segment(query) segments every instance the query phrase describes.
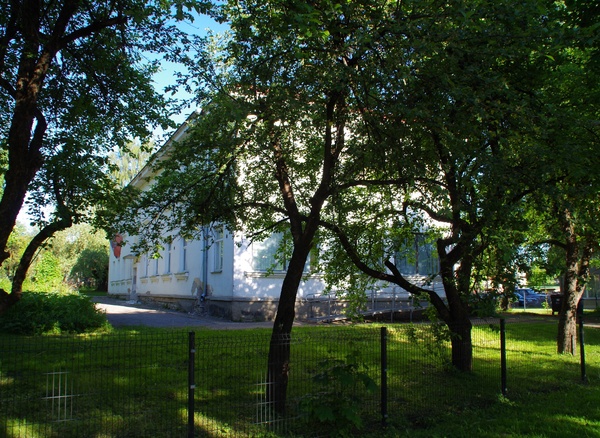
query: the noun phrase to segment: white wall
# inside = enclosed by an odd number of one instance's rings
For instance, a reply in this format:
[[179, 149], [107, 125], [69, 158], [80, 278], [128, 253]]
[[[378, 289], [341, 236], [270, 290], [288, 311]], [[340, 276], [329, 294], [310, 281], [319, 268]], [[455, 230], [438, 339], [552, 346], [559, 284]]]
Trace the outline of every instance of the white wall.
[[109, 294], [129, 294], [133, 283], [133, 267], [137, 271], [136, 288], [137, 295], [174, 296], [191, 298], [205, 292], [204, 283], [208, 284], [211, 293], [221, 295], [231, 295], [232, 285], [232, 265], [231, 255], [233, 243], [225, 240], [224, 245], [223, 269], [218, 271], [214, 267], [214, 248], [210, 247], [205, 251], [205, 243], [201, 240], [186, 242], [179, 237], [174, 239], [171, 245], [164, 244], [165, 248], [160, 254], [160, 258], [154, 259], [144, 254], [137, 256], [132, 255], [128, 245], [123, 247], [121, 257], [117, 258], [111, 253], [109, 265]]
[[[234, 296], [238, 298], [246, 298], [257, 297], [262, 299], [269, 298], [279, 299], [281, 288], [285, 272], [275, 272], [267, 276], [265, 272], [256, 271], [253, 267], [253, 258], [252, 243], [237, 234], [235, 241], [234, 250], [235, 268], [233, 272], [234, 280]], [[301, 284], [298, 293], [298, 298], [304, 298], [310, 295], [320, 295], [323, 291], [325, 286], [321, 278], [317, 275], [307, 275], [305, 279]]]

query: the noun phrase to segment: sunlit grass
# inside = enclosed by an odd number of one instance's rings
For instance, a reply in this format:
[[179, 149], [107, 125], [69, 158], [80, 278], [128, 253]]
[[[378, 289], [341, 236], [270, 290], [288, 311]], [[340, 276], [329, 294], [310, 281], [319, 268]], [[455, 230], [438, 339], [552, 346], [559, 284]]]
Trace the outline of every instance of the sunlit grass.
[[[359, 400], [367, 426], [360, 436], [390, 437], [401, 436], [495, 437], [514, 436], [539, 437], [600, 436], [600, 329], [586, 328], [587, 386], [580, 382], [578, 356], [555, 354], [556, 320], [544, 322], [510, 322], [507, 326], [508, 392], [506, 397], [501, 395], [499, 363], [499, 335], [497, 325], [481, 325], [474, 330], [475, 353], [473, 373], [460, 373], [447, 366], [450, 349], [443, 343], [432, 349], [406, 336], [407, 325], [388, 326], [388, 354], [389, 416], [387, 430], [380, 427], [379, 394], [361, 396]], [[8, 437], [34, 436], [45, 437], [154, 437], [185, 436], [187, 419], [187, 330], [167, 330], [134, 328], [110, 334], [84, 335], [69, 338], [70, 349], [63, 348], [64, 337], [16, 337], [27, 348], [18, 359], [18, 368], [13, 368], [4, 354], [0, 355], [0, 434], [8, 430]], [[310, 436], [323, 431], [316, 425], [291, 427], [285, 432], [267, 431], [256, 423], [269, 418], [270, 413], [260, 411], [264, 397], [266, 362], [270, 332], [267, 328], [238, 331], [196, 330], [195, 423], [198, 435], [211, 437]], [[332, 359], [343, 359], [352, 351], [358, 351], [366, 373], [379, 384], [380, 379], [379, 328], [365, 324], [351, 327], [299, 327], [294, 329], [291, 376], [288, 393], [291, 411], [297, 410], [297, 400], [306, 391], [317, 393], [327, 388], [314, 387], [313, 377]], [[42, 400], [46, 390], [45, 372], [70, 369], [76, 393], [97, 395], [72, 399], [74, 421], [54, 422], [48, 415], [48, 400]], [[15, 336], [0, 335], [0, 346]], [[429, 334], [420, 331], [419, 338], [426, 339]], [[38, 375], [39, 380], [24, 378], [30, 375]]]

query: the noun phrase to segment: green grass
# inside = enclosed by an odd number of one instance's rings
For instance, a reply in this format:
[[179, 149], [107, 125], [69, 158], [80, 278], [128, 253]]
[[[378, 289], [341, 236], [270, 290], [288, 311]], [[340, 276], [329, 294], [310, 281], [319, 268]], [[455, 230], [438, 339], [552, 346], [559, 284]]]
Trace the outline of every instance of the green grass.
[[445, 437], [599, 437], [600, 431], [600, 328], [587, 328], [585, 334], [588, 384], [582, 384], [578, 357], [556, 354], [556, 323], [512, 323], [507, 326], [508, 393], [506, 397], [498, 395], [495, 400], [478, 398], [470, 405], [464, 405], [458, 411], [440, 412], [428, 416], [424, 430], [418, 430], [410, 425], [406, 428], [400, 427], [386, 436]]
[[[264, 432], [254, 424], [258, 418], [273, 419], [269, 411], [260, 409], [264, 391], [264, 377], [270, 329], [216, 331], [196, 329], [196, 361], [195, 418], [200, 436], [220, 437], [235, 436], [314, 436], [317, 431], [324, 436], [345, 432], [347, 436], [388, 437], [600, 437], [600, 328], [587, 328], [585, 333], [588, 384], [581, 384], [578, 358], [555, 354], [556, 319], [539, 318], [543, 321], [507, 323], [508, 391], [506, 398], [500, 392], [498, 334], [496, 327], [480, 326], [474, 331], [475, 355], [473, 373], [458, 373], [448, 366], [449, 348], [444, 343], [428, 349], [423, 341], [432, 334], [419, 328], [408, 337], [407, 325], [389, 326], [388, 342], [389, 426], [383, 430], [378, 412], [379, 393], [369, 393], [345, 375], [324, 385], [315, 383], [326, 368], [337, 371], [336, 364], [345, 369], [356, 360], [359, 365], [358, 376], [368, 375], [379, 384], [379, 331], [373, 324], [348, 327], [299, 327], [294, 329], [291, 376], [288, 394], [290, 415], [299, 413], [308, 392], [341, 407], [343, 399], [361, 417], [365, 427], [359, 432], [343, 418], [329, 421], [296, 421], [287, 432]], [[186, 330], [131, 328], [110, 334], [82, 335], [68, 338], [68, 349], [62, 336], [20, 337], [0, 335], [0, 436], [7, 428], [9, 437], [31, 436], [44, 437], [154, 437], [185, 436], [188, 356]], [[91, 397], [78, 396], [72, 400], [73, 418], [83, 418], [86, 422], [58, 421], [44, 396], [48, 390], [48, 371], [68, 370], [75, 384], [74, 393], [95, 394]], [[17, 351], [7, 351], [5, 345], [16, 338], [19, 344]], [[43, 426], [41, 432], [30, 433], [35, 423]]]
[[83, 288], [78, 291], [83, 295], [85, 295], [91, 297], [105, 297], [109, 294], [105, 291], [100, 291], [93, 289], [85, 288]]

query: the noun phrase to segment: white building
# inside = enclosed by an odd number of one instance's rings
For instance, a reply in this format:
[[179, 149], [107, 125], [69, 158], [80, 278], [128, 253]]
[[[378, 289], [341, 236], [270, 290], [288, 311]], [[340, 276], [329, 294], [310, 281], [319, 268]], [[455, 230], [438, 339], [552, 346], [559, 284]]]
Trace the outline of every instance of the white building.
[[[124, 246], [114, 242], [110, 256], [108, 294], [130, 300], [159, 302], [169, 307], [190, 311], [200, 309], [214, 316], [221, 316], [234, 320], [270, 320], [274, 318], [287, 263], [276, 256], [281, 237], [276, 233], [263, 242], [250, 242], [239, 233], [231, 233], [219, 225], [203, 227], [197, 240], [189, 241], [178, 235], [165, 236], [160, 257], [154, 258], [148, 254], [134, 254], [131, 249], [136, 240], [135, 236], [124, 237]], [[343, 313], [344, 301], [323, 294], [326, 286], [318, 272], [311, 272], [309, 260], [306, 274], [297, 294], [297, 315], [299, 319], [316, 318]], [[399, 287], [386, 284], [376, 291], [367, 292], [371, 310], [398, 309], [409, 304], [409, 294]], [[152, 167], [146, 166], [130, 183], [143, 190], [152, 183]], [[171, 141], [178, 141], [185, 135], [186, 127], [184, 123], [161, 150], [163, 154]], [[441, 285], [434, 282], [433, 289], [443, 293]], [[418, 272], [414, 269], [409, 273], [418, 281]]]
[[[262, 242], [251, 243], [238, 235], [233, 235], [220, 227], [206, 228], [202, 231], [205, 238], [189, 242], [177, 235], [171, 242], [166, 244], [160, 258], [152, 258], [145, 254], [138, 256], [130, 253], [130, 244], [123, 247], [118, 258], [111, 252], [109, 271], [109, 294], [136, 300], [162, 302], [170, 306], [189, 310], [198, 305], [205, 306], [211, 315], [222, 316], [236, 320], [264, 320], [273, 318], [285, 270], [279, 263], [273, 270], [277, 235]], [[327, 300], [321, 296], [325, 286], [318, 275], [308, 273], [298, 292], [299, 307], [304, 304], [306, 316], [312, 301]]]

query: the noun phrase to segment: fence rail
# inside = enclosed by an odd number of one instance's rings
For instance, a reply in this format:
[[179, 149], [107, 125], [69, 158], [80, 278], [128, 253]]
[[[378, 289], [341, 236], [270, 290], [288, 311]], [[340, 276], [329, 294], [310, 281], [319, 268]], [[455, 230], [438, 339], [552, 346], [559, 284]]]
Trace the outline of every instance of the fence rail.
[[[374, 428], [399, 416], [417, 427], [425, 409], [435, 412], [496, 398], [504, 390], [514, 391], [531, 384], [502, 376], [500, 320], [476, 321], [472, 330], [473, 352], [473, 373], [455, 373], [450, 366], [450, 349], [446, 334], [434, 325], [426, 324], [389, 326], [385, 329], [369, 326], [294, 329], [292, 338], [286, 410], [284, 414], [274, 412], [268, 398], [267, 362], [270, 330], [241, 331], [159, 332], [66, 337], [0, 337], [0, 435], [10, 437], [113, 437], [258, 436], [267, 430], [273, 433], [302, 431], [304, 435], [325, 435], [328, 426], [339, 427], [334, 423], [341, 419], [345, 426], [361, 421]], [[509, 371], [512, 356], [528, 354], [540, 356], [540, 352], [524, 351], [516, 339], [511, 339], [509, 329], [506, 353]], [[439, 401], [437, 407], [427, 403], [433, 395]], [[563, 360], [549, 355], [547, 361]]]

